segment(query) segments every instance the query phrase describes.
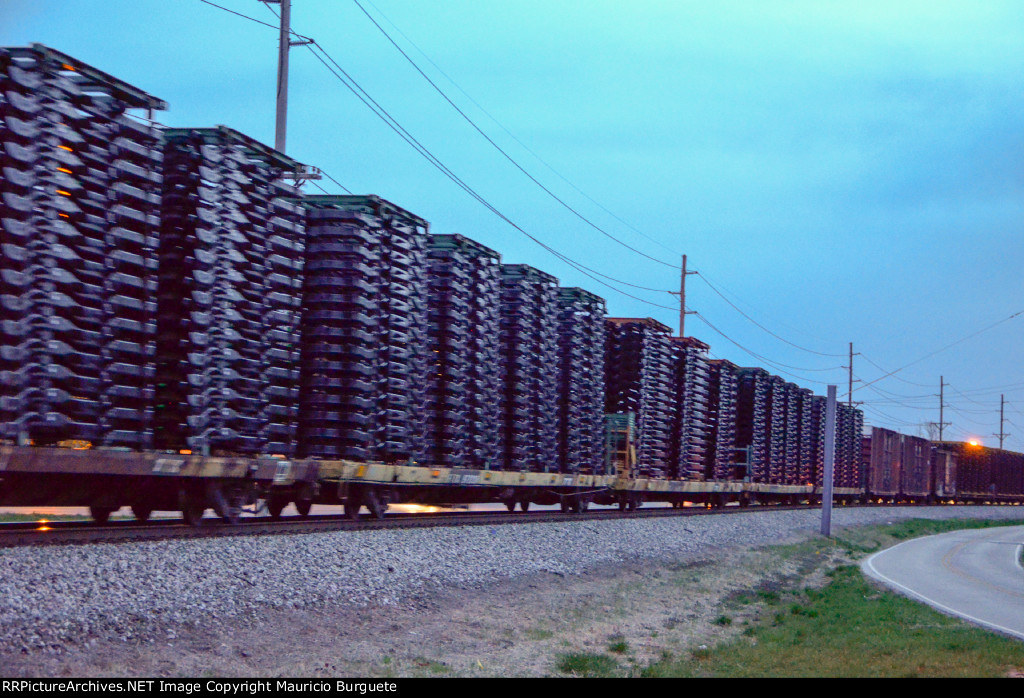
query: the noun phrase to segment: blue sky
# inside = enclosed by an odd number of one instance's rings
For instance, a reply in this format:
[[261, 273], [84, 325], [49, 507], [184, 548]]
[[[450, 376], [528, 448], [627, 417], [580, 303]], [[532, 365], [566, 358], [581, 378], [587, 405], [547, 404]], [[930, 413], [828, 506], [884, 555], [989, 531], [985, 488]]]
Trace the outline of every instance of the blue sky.
[[[684, 252], [690, 263], [746, 313], [789, 343], [776, 339], [736, 312], [696, 275], [688, 279], [688, 303], [730, 340], [691, 315], [686, 332], [710, 343], [713, 354], [746, 365], [765, 365], [732, 342], [778, 363], [768, 368], [822, 394], [827, 381], [846, 389], [845, 358], [809, 353], [843, 354], [854, 341], [854, 373], [866, 382], [893, 370], [1024, 309], [1024, 9], [1020, 2], [799, 2], [589, 2], [373, 0], [362, 4], [456, 103], [525, 169], [596, 225], [650, 256], [675, 264]], [[3, 0], [0, 4], [0, 44], [42, 42], [125, 79], [171, 103], [159, 120], [174, 127], [225, 124], [272, 144], [277, 33], [194, 0]], [[579, 262], [618, 279], [657, 289], [677, 289], [678, 272], [617, 245], [558, 204], [503, 158], [437, 95], [350, 0], [293, 0], [293, 28], [317, 41], [388, 111], [452, 170], [522, 228]], [[497, 249], [509, 263], [529, 263], [606, 297], [612, 316], [651, 316], [675, 327], [678, 313], [621, 295], [574, 270], [507, 225], [447, 180], [365, 108], [303, 47], [293, 49], [288, 154], [323, 169], [355, 193], [377, 193], [427, 219], [435, 232], [461, 232]], [[995, 441], [1000, 391], [1008, 396], [1008, 447], [1024, 450], [1023, 315], [854, 393], [865, 405], [867, 422], [915, 433], [938, 418], [938, 377], [946, 377], [947, 436]], [[277, 19], [257, 0], [216, 0], [227, 7], [271, 23]], [[672, 307], [672, 295], [622, 288], [649, 301]]]

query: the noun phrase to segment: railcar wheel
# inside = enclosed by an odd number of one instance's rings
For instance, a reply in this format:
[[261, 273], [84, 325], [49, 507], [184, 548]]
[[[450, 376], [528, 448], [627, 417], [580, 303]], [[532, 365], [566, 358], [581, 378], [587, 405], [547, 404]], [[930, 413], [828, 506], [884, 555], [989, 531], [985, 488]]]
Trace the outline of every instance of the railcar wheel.
[[562, 497], [560, 500], [560, 509], [563, 514], [568, 513], [575, 510], [572, 505], [572, 503], [568, 497]]
[[371, 488], [366, 494], [366, 505], [372, 518], [377, 519], [382, 519], [388, 507], [387, 498]]
[[590, 501], [588, 497], [581, 497], [579, 500], [578, 511], [581, 513], [585, 513], [589, 510]]
[[110, 516], [117, 508], [109, 507], [89, 506], [90, 514], [94, 521], [99, 524], [104, 524], [108, 522]]
[[504, 503], [509, 513], [514, 512], [516, 504], [515, 499], [508, 499], [504, 501]]
[[230, 524], [235, 524], [239, 521], [245, 501], [245, 491], [242, 486], [235, 484], [223, 484], [218, 487], [214, 487], [211, 493], [211, 497], [214, 509], [224, 522]]
[[202, 526], [202, 521], [206, 508], [204, 503], [189, 501], [184, 504], [181, 510], [185, 523], [194, 527]]
[[279, 520], [288, 503], [287, 499], [280, 497], [272, 496], [266, 500], [267, 509], [269, 516], [274, 520]]
[[626, 511], [629, 507], [629, 501], [626, 497], [621, 497], [618, 502], [618, 509], [621, 511]]
[[344, 504], [344, 513], [345, 517], [351, 520], [355, 520], [359, 518], [359, 513], [362, 506], [362, 492], [355, 488], [351, 488], [349, 492]]
[[530, 506], [530, 501], [525, 499], [520, 501], [520, 507], [523, 512], [527, 512], [529, 510]]
[[310, 514], [312, 503], [312, 499], [300, 499], [295, 501], [295, 505], [299, 516], [304, 518]]
[[140, 522], [144, 522], [148, 521], [153, 511], [153, 507], [146, 505], [132, 505], [131, 510], [136, 520]]

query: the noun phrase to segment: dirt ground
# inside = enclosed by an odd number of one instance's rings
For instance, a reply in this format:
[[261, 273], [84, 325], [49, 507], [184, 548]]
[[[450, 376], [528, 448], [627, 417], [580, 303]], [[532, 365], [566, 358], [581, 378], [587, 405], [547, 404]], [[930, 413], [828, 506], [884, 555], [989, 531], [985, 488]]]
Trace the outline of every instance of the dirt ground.
[[443, 589], [395, 607], [343, 607], [265, 612], [254, 618], [211, 619], [200, 627], [159, 628], [162, 638], [142, 643], [99, 637], [61, 650], [0, 657], [0, 676], [137, 676], [178, 677], [229, 676], [261, 677], [410, 676], [558, 676], [559, 656], [570, 653], [610, 653], [619, 662], [623, 676], [634, 673], [666, 652], [676, 654], [736, 636], [758, 611], [758, 605], [729, 604], [729, 598], [745, 592], [822, 585], [825, 571], [839, 555], [798, 554], [783, 556], [766, 551], [727, 550], [669, 563], [636, 563], [596, 569], [577, 577], [548, 574], [512, 579], [485, 590]]

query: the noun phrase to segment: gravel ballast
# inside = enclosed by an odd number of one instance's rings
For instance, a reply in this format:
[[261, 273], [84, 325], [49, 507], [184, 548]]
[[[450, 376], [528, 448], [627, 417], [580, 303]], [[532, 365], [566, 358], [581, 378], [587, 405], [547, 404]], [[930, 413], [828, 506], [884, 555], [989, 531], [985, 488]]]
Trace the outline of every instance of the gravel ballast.
[[[597, 566], [644, 559], [669, 560], [719, 549], [775, 544], [818, 535], [820, 511], [770, 511], [714, 516], [348, 532], [287, 536], [241, 537], [0, 550], [0, 653], [57, 652], [69, 646], [86, 646], [99, 637], [135, 642], [172, 640], [180, 627], [218, 619], [257, 620], [261, 610], [408, 604], [436, 589], [487, 588], [507, 578], [540, 573], [575, 576]], [[833, 526], [859, 526], [915, 518], [980, 518], [1024, 521], [1024, 507], [906, 507], [838, 509], [833, 512]]]

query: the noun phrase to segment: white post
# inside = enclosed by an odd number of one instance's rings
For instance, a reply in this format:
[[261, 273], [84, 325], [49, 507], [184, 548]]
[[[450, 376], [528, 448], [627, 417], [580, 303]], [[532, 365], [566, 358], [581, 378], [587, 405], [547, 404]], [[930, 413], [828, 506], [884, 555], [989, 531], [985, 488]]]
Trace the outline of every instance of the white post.
[[837, 389], [836, 385], [829, 385], [827, 392], [824, 451], [821, 534], [826, 537], [831, 537], [831, 521], [833, 490], [834, 456], [835, 450], [836, 401]]

